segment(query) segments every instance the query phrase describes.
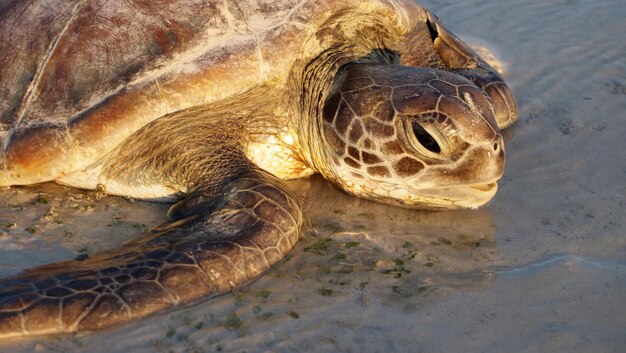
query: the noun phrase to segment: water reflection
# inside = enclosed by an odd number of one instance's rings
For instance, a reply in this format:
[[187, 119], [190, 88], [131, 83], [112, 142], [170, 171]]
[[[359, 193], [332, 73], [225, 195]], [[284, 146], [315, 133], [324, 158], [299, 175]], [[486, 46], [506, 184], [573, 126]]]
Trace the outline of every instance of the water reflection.
[[295, 250], [294, 270], [302, 277], [317, 276], [321, 282], [340, 289], [344, 285], [362, 294], [360, 299], [357, 294], [357, 301], [375, 300], [405, 309], [416, 309], [433, 301], [459, 290], [484, 290], [490, 287], [495, 277], [494, 273], [486, 269], [492, 264], [497, 251], [494, 227], [487, 209], [434, 212], [406, 209], [384, 205], [350, 196], [338, 190], [319, 177], [289, 182], [303, 201], [308, 224], [301, 246]]

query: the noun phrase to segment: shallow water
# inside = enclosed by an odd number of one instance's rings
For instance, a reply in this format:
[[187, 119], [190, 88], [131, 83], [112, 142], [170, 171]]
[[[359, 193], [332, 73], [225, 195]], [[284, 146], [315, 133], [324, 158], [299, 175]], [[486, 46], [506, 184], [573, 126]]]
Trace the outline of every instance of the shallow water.
[[[366, 352], [390, 351], [407, 352], [622, 352], [626, 344], [626, 213], [624, 206], [626, 183], [625, 133], [626, 89], [626, 10], [622, 1], [455, 1], [421, 1], [435, 12], [453, 32], [474, 44], [486, 46], [502, 61], [520, 108], [520, 122], [506, 132], [508, 165], [497, 196], [488, 206], [478, 210], [432, 213], [399, 209], [349, 197], [316, 178], [291, 183], [305, 201], [309, 221], [304, 239], [295, 247], [289, 259], [246, 289], [188, 308], [98, 333], [34, 338], [2, 342], [1, 352], [120, 352], [124, 351], [151, 352], [263, 352], [267, 351]], [[144, 229], [159, 223], [168, 205], [140, 203], [113, 197], [97, 200], [97, 194], [44, 184], [33, 188], [14, 188], [0, 192], [0, 276], [7, 276], [26, 268], [116, 246]]]

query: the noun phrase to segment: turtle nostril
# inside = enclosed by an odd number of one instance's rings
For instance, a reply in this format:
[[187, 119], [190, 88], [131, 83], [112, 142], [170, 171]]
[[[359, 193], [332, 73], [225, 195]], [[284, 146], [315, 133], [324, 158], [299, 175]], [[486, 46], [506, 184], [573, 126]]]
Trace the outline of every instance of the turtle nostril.
[[498, 143], [494, 143], [493, 148], [494, 151], [498, 151], [499, 147], [499, 144]]

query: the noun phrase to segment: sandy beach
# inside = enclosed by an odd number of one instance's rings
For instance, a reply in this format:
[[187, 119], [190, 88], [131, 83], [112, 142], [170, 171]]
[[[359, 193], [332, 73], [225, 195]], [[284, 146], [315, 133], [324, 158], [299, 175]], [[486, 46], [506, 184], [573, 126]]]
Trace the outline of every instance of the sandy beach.
[[[304, 236], [287, 260], [245, 289], [190, 307], [95, 333], [13, 339], [0, 342], [0, 352], [411, 352], [623, 352], [626, 346], [626, 177], [626, 12], [623, 0], [467, 1], [432, 0], [419, 2], [437, 14], [450, 30], [472, 45], [488, 49], [502, 64], [504, 75], [519, 104], [520, 122], [505, 131], [507, 166], [496, 196], [487, 206], [474, 211], [430, 212], [401, 209], [350, 197], [317, 177], [289, 182], [304, 202], [307, 219]], [[0, 278], [33, 267], [111, 248], [162, 222], [169, 205], [142, 202], [49, 184], [0, 190]]]

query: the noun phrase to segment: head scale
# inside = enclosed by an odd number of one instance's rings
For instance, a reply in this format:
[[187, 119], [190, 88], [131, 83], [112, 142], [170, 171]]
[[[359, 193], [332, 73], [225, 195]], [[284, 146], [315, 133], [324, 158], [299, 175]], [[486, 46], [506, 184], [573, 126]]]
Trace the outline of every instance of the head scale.
[[337, 76], [324, 107], [321, 125], [322, 152], [327, 168], [321, 172], [345, 190], [358, 196], [382, 202], [429, 209], [475, 207], [482, 205], [492, 198], [497, 188], [496, 182], [502, 175], [504, 164], [503, 142], [495, 121], [490, 103], [481, 90], [465, 78], [447, 72], [426, 68], [405, 67], [397, 65], [353, 64], [343, 68]]

